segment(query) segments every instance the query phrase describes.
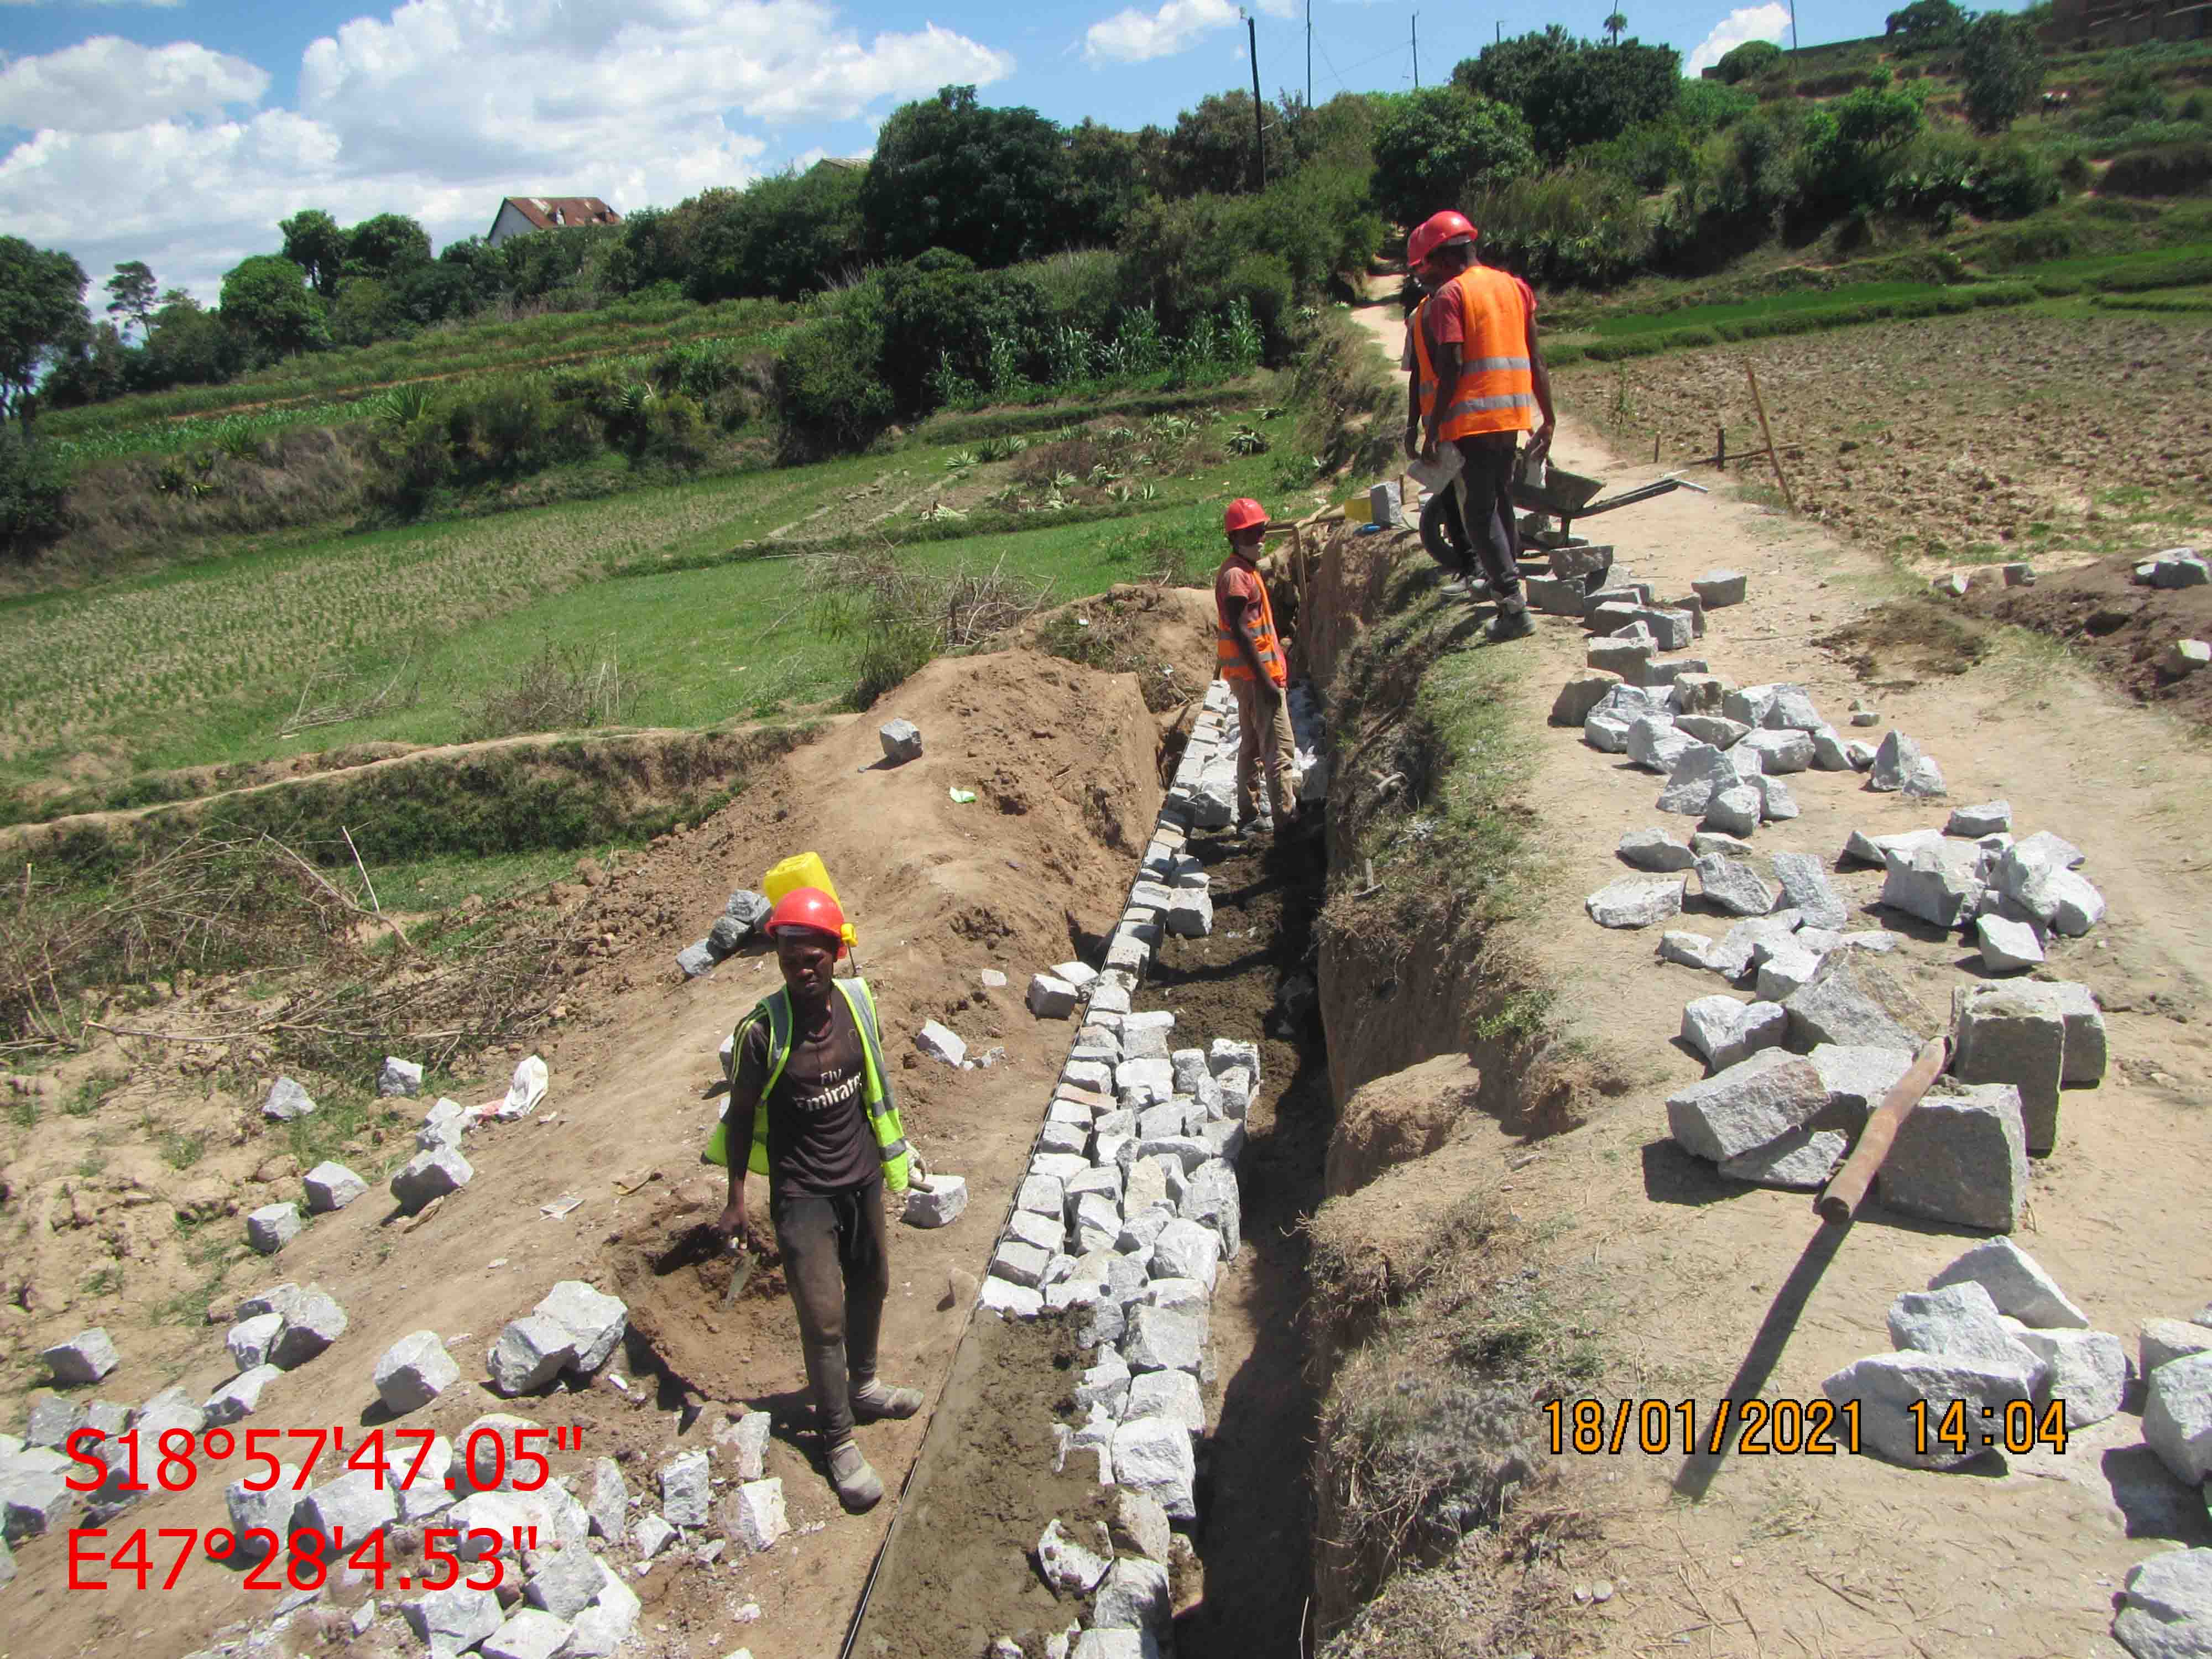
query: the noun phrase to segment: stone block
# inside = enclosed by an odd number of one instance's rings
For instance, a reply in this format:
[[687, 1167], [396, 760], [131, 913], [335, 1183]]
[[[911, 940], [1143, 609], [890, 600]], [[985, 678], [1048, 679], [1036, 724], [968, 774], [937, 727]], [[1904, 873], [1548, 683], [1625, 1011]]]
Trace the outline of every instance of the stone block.
[[1541, 613], [1579, 618], [1585, 617], [1589, 599], [1580, 581], [1547, 576], [1529, 576], [1524, 583], [1524, 597], [1530, 608]]
[[1689, 611], [1649, 605], [1635, 609], [1628, 617], [1631, 622], [1642, 624], [1651, 635], [1658, 651], [1678, 651], [1689, 648], [1696, 635], [1695, 619]]
[[2186, 678], [2212, 665], [2212, 642], [2196, 639], [2183, 639], [2172, 641], [2160, 660], [2159, 666], [2161, 672], [2172, 678]]
[[2028, 1178], [2026, 1134], [2017, 1092], [2008, 1085], [1960, 1085], [1925, 1097], [1904, 1120], [1879, 1177], [1881, 1201], [1901, 1212], [1966, 1226], [2008, 1232], [2017, 1226], [2027, 1195]]
[[1049, 973], [1039, 972], [1031, 976], [1024, 999], [1030, 1012], [1037, 1018], [1060, 1019], [1068, 1018], [1075, 1010], [1080, 1000], [1075, 987]]
[[119, 1363], [119, 1356], [105, 1328], [90, 1328], [65, 1340], [41, 1351], [40, 1357], [47, 1367], [53, 1383], [63, 1386], [94, 1382], [106, 1376]]
[[[395, 1482], [386, 1477], [380, 1485], [378, 1472], [373, 1469], [351, 1469], [313, 1488], [295, 1506], [291, 1522], [293, 1529], [310, 1529], [327, 1541], [343, 1536], [346, 1554], [355, 1545], [388, 1530], [398, 1519]], [[326, 1543], [323, 1553], [326, 1559], [335, 1553]]]
[[2191, 548], [2177, 548], [2160, 553], [2148, 562], [2150, 572], [2148, 585], [2159, 589], [2174, 589], [2205, 585], [2212, 574], [2205, 559]]
[[909, 1224], [923, 1228], [933, 1228], [949, 1224], [964, 1211], [968, 1199], [968, 1183], [963, 1176], [933, 1173], [910, 1183], [903, 1202], [902, 1218]]
[[1974, 805], [1954, 808], [1950, 813], [1944, 831], [1947, 836], [1972, 839], [2009, 830], [2012, 823], [2012, 811], [2008, 801], [1999, 799]]
[[477, 1650], [486, 1659], [553, 1659], [556, 1655], [567, 1651], [573, 1638], [573, 1627], [567, 1620], [535, 1607], [523, 1607], [508, 1615], [496, 1631], [481, 1643]]
[[1680, 752], [1656, 803], [1658, 810], [1666, 812], [1694, 816], [1705, 811], [1716, 792], [1740, 785], [1746, 775], [1744, 769], [1720, 748], [1710, 743], [1699, 742]]
[[253, 1413], [257, 1410], [261, 1395], [269, 1383], [283, 1376], [283, 1371], [274, 1365], [264, 1364], [241, 1372], [214, 1394], [203, 1404], [203, 1413], [208, 1426], [228, 1425]]
[[1055, 1517], [1048, 1522], [1034, 1552], [1041, 1575], [1057, 1593], [1080, 1596], [1089, 1594], [1106, 1575], [1113, 1559], [1110, 1548], [1103, 1554], [1079, 1542]]
[[878, 736], [884, 758], [896, 766], [919, 758], [923, 751], [922, 735], [912, 721], [896, 718], [879, 727]]
[[1241, 1237], [1241, 1200], [1234, 1168], [1220, 1159], [1210, 1159], [1192, 1171], [1176, 1208], [1182, 1218], [1197, 1220], [1213, 1229], [1223, 1239], [1223, 1260], [1232, 1260], [1239, 1251]]
[[1178, 887], [1163, 915], [1163, 921], [1167, 932], [1177, 937], [1204, 937], [1211, 933], [1213, 920], [1213, 908], [1209, 892], [1204, 887]]
[[475, 1123], [474, 1116], [459, 1103], [447, 1098], [441, 1097], [434, 1103], [417, 1132], [416, 1145], [419, 1151], [430, 1151], [442, 1146], [458, 1148], [466, 1133]]
[[1658, 951], [1661, 960], [1707, 971], [1712, 970], [1715, 965], [1711, 957], [1715, 943], [1706, 935], [1686, 930], [1669, 930], [1662, 934]]
[[[1823, 1393], [1833, 1402], [1858, 1402], [1862, 1447], [1909, 1468], [1948, 1469], [1984, 1455], [1978, 1443], [1979, 1425], [2002, 1421], [2007, 1402], [2032, 1398], [2032, 1376], [2025, 1366], [1905, 1351], [1870, 1356], [1842, 1369], [1822, 1382]], [[1929, 1419], [1939, 1421], [1954, 1400], [1962, 1403], [1965, 1421], [1974, 1427], [1964, 1452], [1931, 1434], [1921, 1447], [1922, 1429], [1912, 1407], [1923, 1402]]]
[[509, 1397], [544, 1387], [575, 1360], [574, 1340], [562, 1325], [544, 1316], [532, 1315], [509, 1322], [491, 1346], [486, 1359], [492, 1388], [497, 1392]]
[[2198, 1487], [2212, 1476], [2212, 1352], [2172, 1359], [2159, 1366], [2147, 1378], [2142, 1417], [2142, 1437], [2171, 1472], [2186, 1486]]
[[1817, 1070], [1803, 1057], [1772, 1048], [1761, 1050], [1669, 1097], [1667, 1110], [1670, 1136], [1686, 1151], [1717, 1163], [1764, 1146], [1813, 1121], [1826, 1103], [1826, 1092]]
[[712, 1492], [712, 1474], [710, 1455], [703, 1449], [693, 1449], [663, 1462], [656, 1471], [662, 1516], [672, 1524], [684, 1529], [705, 1526], [709, 1517]]
[[1741, 741], [1748, 734], [1750, 728], [1721, 715], [1698, 714], [1677, 714], [1676, 727], [1700, 742], [1725, 751]]
[[435, 1436], [422, 1450], [422, 1463], [414, 1483], [398, 1491], [397, 1497], [400, 1521], [410, 1524], [418, 1522], [453, 1505], [457, 1493], [445, 1485], [455, 1464], [452, 1442], [444, 1436]]
[[990, 1260], [988, 1269], [989, 1277], [1004, 1279], [1016, 1285], [1033, 1290], [1041, 1287], [1052, 1252], [1011, 1237], [1000, 1242]]
[[1968, 1084], [2010, 1084], [2020, 1094], [2027, 1146], [2031, 1152], [2047, 1153], [2056, 1144], [2065, 1036], [2063, 1016], [2045, 987], [2031, 981], [2014, 984], [1977, 984], [1956, 988], [1953, 999], [1954, 1052], [1948, 1066], [1952, 1075]]
[[1131, 1382], [1126, 1414], [1129, 1419], [1159, 1418], [1176, 1424], [1194, 1437], [1205, 1433], [1206, 1413], [1197, 1377], [1183, 1370], [1162, 1370], [1137, 1375]]
[[1620, 676], [1608, 671], [1586, 670], [1570, 678], [1556, 697], [1549, 716], [1550, 724], [1568, 726], [1580, 726], [1612, 690], [1624, 683]]
[[1595, 670], [1602, 670], [1618, 674], [1632, 684], [1640, 684], [1648, 672], [1654, 655], [1654, 647], [1647, 632], [1639, 637], [1625, 640], [1607, 636], [1592, 639], [1586, 648], [1586, 667]]
[[599, 1457], [592, 1466], [591, 1481], [585, 1503], [592, 1532], [612, 1543], [621, 1540], [627, 1527], [628, 1491], [619, 1464], [611, 1457]]
[[271, 1085], [264, 1100], [262, 1109], [265, 1117], [285, 1122], [313, 1113], [317, 1109], [316, 1103], [299, 1083], [287, 1076], [279, 1076]]
[[2177, 1359], [2212, 1351], [2212, 1327], [2203, 1322], [2169, 1319], [2144, 1320], [2139, 1329], [2139, 1370], [2146, 1378], [2160, 1367]]
[[1209, 1324], [1203, 1311], [1170, 1310], [1139, 1305], [1130, 1310], [1121, 1352], [1134, 1375], [1158, 1370], [1183, 1370], [1197, 1374], [1204, 1365]]
[[571, 1367], [580, 1375], [591, 1375], [605, 1364], [621, 1343], [627, 1329], [627, 1305], [620, 1299], [600, 1291], [587, 1282], [572, 1279], [556, 1282], [532, 1310], [535, 1315], [553, 1320], [568, 1330], [577, 1352]]
[[611, 1576], [598, 1598], [574, 1620], [573, 1640], [563, 1659], [604, 1659], [615, 1654], [633, 1632], [641, 1607], [638, 1596], [619, 1578]]
[[1814, 745], [1813, 767], [1819, 771], [1847, 772], [1856, 769], [1850, 751], [1850, 746], [1832, 726], [1824, 724], [1808, 732]]
[[1708, 611], [1723, 608], [1744, 602], [1747, 590], [1747, 577], [1741, 572], [1717, 567], [1702, 574], [1692, 583], [1692, 590]]
[[[1677, 714], [1724, 718], [1725, 699], [1733, 687], [1724, 678], [1705, 672], [1679, 672], [1668, 686], [1668, 702]], [[1730, 722], [1743, 725], [1748, 729], [1748, 722]]]
[[1222, 1238], [1213, 1229], [1192, 1219], [1176, 1218], [1162, 1229], [1154, 1243], [1152, 1271], [1156, 1277], [1174, 1277], [1192, 1279], [1211, 1289], [1215, 1280], [1222, 1252]]
[[1759, 818], [1763, 821], [1785, 821], [1800, 817], [1800, 809], [1786, 783], [1779, 777], [1755, 775], [1747, 780], [1747, 785], [1758, 797]]
[[285, 1370], [294, 1370], [325, 1352], [348, 1328], [349, 1320], [342, 1307], [319, 1286], [310, 1285], [295, 1298], [285, 1316], [284, 1326], [269, 1348], [268, 1362]]
[[1784, 1001], [1790, 1016], [1792, 1043], [1808, 1052], [1820, 1043], [1917, 1051], [1922, 1039], [1899, 1021], [1899, 1012], [1918, 1018], [1908, 995], [1863, 952], [1841, 949], [1827, 955], [1814, 980]]
[[1948, 1358], [1976, 1359], [2027, 1368], [2033, 1385], [2041, 1383], [2046, 1369], [2041, 1361], [2006, 1328], [1987, 1290], [1977, 1282], [1965, 1281], [1931, 1291], [1903, 1292], [1894, 1299], [1887, 1314], [1887, 1329], [1897, 1350], [1917, 1350]]
[[2033, 968], [2046, 960], [2037, 927], [2031, 922], [2010, 921], [1996, 913], [1985, 913], [1975, 919], [1976, 935], [1984, 968], [1992, 973], [2014, 972]]
[[2069, 1429], [2081, 1429], [2114, 1415], [2120, 1409], [2128, 1380], [2128, 1361], [2124, 1342], [2114, 1334], [2093, 1330], [2048, 1330], [2029, 1328], [2015, 1321], [2009, 1322], [2020, 1343], [2037, 1357], [2045, 1369], [2043, 1392], [2050, 1399], [2064, 1401], [2065, 1422]]
[[1685, 884], [1679, 877], [1672, 879], [1625, 878], [1613, 883], [1586, 897], [1585, 907], [1593, 921], [1607, 928], [1640, 928], [1667, 920], [1680, 913]]
[[418, 1212], [431, 1201], [465, 1187], [473, 1176], [472, 1167], [454, 1146], [442, 1145], [422, 1151], [391, 1178], [390, 1189], [397, 1203], [409, 1213]]
[[2155, 1555], [2130, 1570], [2112, 1629], [2113, 1638], [2136, 1659], [2197, 1659], [2212, 1650], [2212, 1549], [2199, 1547], [2172, 1550]]
[[933, 1020], [926, 1023], [915, 1037], [915, 1045], [921, 1052], [957, 1068], [967, 1057], [967, 1045], [963, 1040], [939, 1022]]
[[2048, 985], [2048, 991], [2059, 1010], [2065, 1026], [2065, 1046], [2062, 1082], [2069, 1087], [2100, 1084], [2108, 1063], [2107, 1034], [2104, 1018], [2093, 992], [2084, 983], [2059, 981]]
[[1911, 1050], [1873, 1046], [1822, 1043], [1813, 1047], [1808, 1057], [1821, 1075], [1829, 1098], [1820, 1122], [1843, 1128], [1855, 1135], [1874, 1110], [1909, 1070], [1915, 1057]]
[[1879, 903], [1944, 928], [1962, 926], [1972, 918], [1984, 891], [1975, 848], [1953, 841], [1933, 846], [1923, 846], [1905, 855], [1893, 851], [1887, 857], [1885, 878]]
[[435, 1332], [427, 1329], [413, 1332], [394, 1342], [377, 1361], [372, 1377], [385, 1407], [397, 1416], [426, 1406], [459, 1379], [459, 1369]]
[[1911, 793], [1942, 793], [1940, 774], [1936, 776], [1932, 792], [1923, 784], [1917, 790], [1909, 787], [1919, 774], [1920, 763], [1927, 758], [1917, 742], [1894, 728], [1887, 733], [1876, 750], [1867, 786], [1876, 792], [1902, 792]]
[[2085, 1313], [2067, 1297], [2053, 1279], [2026, 1252], [2008, 1238], [1995, 1238], [1976, 1244], [1936, 1273], [1928, 1283], [1930, 1291], [1966, 1284], [1978, 1285], [1989, 1295], [1996, 1311], [2035, 1328], [2086, 1330], [2090, 1323]]
[[[253, 1532], [272, 1533], [281, 1541], [288, 1538], [292, 1514], [300, 1497], [295, 1484], [301, 1473], [297, 1467], [279, 1463], [270, 1489], [262, 1491], [249, 1490], [243, 1476], [226, 1486], [224, 1494], [229, 1527], [237, 1540], [239, 1562], [249, 1564], [261, 1560], [273, 1552], [266, 1539], [248, 1537]], [[280, 1541], [276, 1552], [282, 1553], [285, 1546]], [[266, 1477], [257, 1473], [256, 1480]]]
[[1680, 1036], [1707, 1061], [1709, 1073], [1727, 1070], [1756, 1052], [1779, 1046], [1787, 1030], [1787, 1013], [1776, 1004], [1763, 1001], [1748, 1003], [1724, 995], [1716, 994], [1694, 1000], [1685, 1006]]
[[376, 1090], [379, 1097], [414, 1097], [420, 1093], [423, 1079], [423, 1068], [421, 1064], [394, 1056], [388, 1056], [384, 1059], [377, 1080]]
[[1946, 841], [1939, 830], [1925, 829], [1875, 837], [1856, 829], [1849, 834], [1844, 850], [1844, 858], [1849, 861], [1887, 868], [1893, 856], [1906, 858], [1923, 848], [1942, 848]]
[[1695, 861], [1689, 848], [1668, 836], [1662, 829], [1652, 828], [1626, 832], [1617, 848], [1617, 857], [1639, 870], [1661, 872], [1688, 870]]
[[1676, 731], [1671, 713], [1656, 712], [1644, 714], [1632, 724], [1628, 735], [1626, 753], [1632, 763], [1663, 775], [1668, 775], [1687, 750], [1697, 745], [1695, 740]]
[[1747, 860], [1708, 855], [1695, 860], [1695, 868], [1703, 896], [1729, 913], [1741, 916], [1763, 916], [1775, 908], [1776, 894]]
[[[1190, 1433], [1182, 1424], [1164, 1417], [1127, 1418], [1115, 1431], [1110, 1453], [1115, 1484], [1158, 1504], [1170, 1520], [1188, 1522], [1196, 1519], [1194, 1496], [1195, 1464]], [[1115, 1568], [1155, 1565], [1158, 1569], [1164, 1625], [1166, 1568], [1139, 1557], [1124, 1557], [1116, 1562]], [[1125, 1617], [1126, 1597], [1117, 1597], [1115, 1607], [1100, 1607], [1098, 1622], [1103, 1624], [1109, 1617]]]
[[1795, 939], [1778, 942], [1761, 952], [1756, 963], [1754, 990], [1761, 1003], [1776, 1006], [1778, 1016], [1777, 1042], [1781, 1041], [1788, 1017], [1779, 1006], [1816, 975], [1824, 957], [1802, 941], [1802, 933]]
[[1838, 930], [1848, 925], [1849, 909], [1830, 884], [1825, 865], [1816, 855], [1785, 852], [1774, 854], [1771, 865], [1781, 888], [1781, 904], [1801, 911], [1803, 926]]
[[1825, 1185], [1844, 1158], [1848, 1146], [1844, 1135], [1834, 1131], [1802, 1127], [1786, 1133], [1770, 1143], [1723, 1161], [1718, 1167], [1723, 1176], [1747, 1183], [1789, 1190], [1815, 1190]]
[[1714, 790], [1705, 808], [1702, 826], [1709, 830], [1735, 836], [1749, 836], [1765, 816], [1765, 797], [1754, 783], [1747, 781]]
[[368, 1184], [364, 1178], [342, 1164], [325, 1160], [307, 1173], [302, 1179], [310, 1213], [322, 1213], [343, 1208], [366, 1192]]
[[297, 1206], [289, 1202], [268, 1204], [251, 1212], [246, 1218], [247, 1241], [252, 1249], [264, 1255], [273, 1254], [299, 1233], [304, 1224]]
[[431, 1659], [454, 1659], [497, 1632], [505, 1621], [498, 1599], [493, 1592], [459, 1586], [428, 1592], [399, 1602], [399, 1611], [417, 1638], [428, 1646]]
[[1822, 728], [1826, 724], [1803, 687], [1784, 682], [1768, 688], [1773, 695], [1759, 724], [1769, 731], [1795, 731], [1808, 734]]
[[1759, 756], [1761, 771], [1769, 776], [1807, 771], [1812, 764], [1814, 748], [1811, 738], [1803, 731], [1763, 729], [1751, 732], [1735, 748]]

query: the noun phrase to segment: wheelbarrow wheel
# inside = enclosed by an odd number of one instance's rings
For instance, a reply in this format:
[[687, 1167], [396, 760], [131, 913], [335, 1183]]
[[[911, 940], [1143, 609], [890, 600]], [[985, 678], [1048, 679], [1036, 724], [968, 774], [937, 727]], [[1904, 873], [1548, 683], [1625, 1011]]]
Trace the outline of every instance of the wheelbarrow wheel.
[[1455, 489], [1446, 489], [1432, 493], [1422, 507], [1419, 529], [1424, 548], [1437, 562], [1452, 574], [1458, 575], [1471, 569], [1472, 552], [1463, 526]]

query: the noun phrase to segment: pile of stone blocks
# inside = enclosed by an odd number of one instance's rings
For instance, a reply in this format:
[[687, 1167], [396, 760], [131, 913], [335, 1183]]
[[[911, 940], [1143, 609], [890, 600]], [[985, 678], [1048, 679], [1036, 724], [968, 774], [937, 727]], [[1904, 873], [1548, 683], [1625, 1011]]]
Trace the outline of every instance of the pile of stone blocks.
[[[1858, 1360], [1825, 1380], [1822, 1391], [1833, 1402], [1856, 1404], [1863, 1449], [1908, 1467], [1942, 1470], [1960, 1468], [1999, 1453], [2006, 1446], [2006, 1407], [2014, 1406], [2012, 1442], [2051, 1443], [2058, 1425], [2047, 1414], [2057, 1401], [2067, 1432], [2101, 1421], [2119, 1411], [2129, 1379], [2128, 1357], [2118, 1336], [2091, 1328], [2089, 1320], [2039, 1264], [2009, 1239], [1995, 1238], [1976, 1245], [1931, 1278], [1925, 1291], [1903, 1293], [1893, 1304], [1887, 1320], [1894, 1351]], [[1939, 1432], [1954, 1401], [1961, 1402], [1964, 1443]]]
[[703, 976], [739, 949], [764, 927], [773, 908], [763, 894], [750, 890], [739, 890], [732, 893], [722, 914], [714, 920], [706, 935], [677, 954], [676, 962], [688, 979]]
[[2081, 850], [2048, 831], [2015, 837], [2008, 803], [1995, 801], [1954, 811], [1947, 825], [1877, 836], [1854, 830], [1843, 851], [1845, 860], [1881, 866], [1886, 873], [1880, 903], [1938, 927], [1960, 930], [1980, 947], [1984, 966], [1995, 973], [2029, 970], [2044, 962], [2052, 936], [2082, 937], [2102, 921], [2107, 909], [2102, 894], [2079, 870], [2087, 860]]
[[507, 1323], [490, 1346], [486, 1361], [493, 1389], [503, 1395], [510, 1396], [544, 1389], [565, 1372], [587, 1379], [604, 1365], [621, 1343], [627, 1328], [627, 1304], [580, 1279], [557, 1282], [529, 1315]]
[[2135, 584], [2163, 589], [2172, 589], [2205, 585], [2212, 577], [2212, 568], [2195, 547], [2176, 547], [2154, 555], [2134, 566], [2132, 579]]

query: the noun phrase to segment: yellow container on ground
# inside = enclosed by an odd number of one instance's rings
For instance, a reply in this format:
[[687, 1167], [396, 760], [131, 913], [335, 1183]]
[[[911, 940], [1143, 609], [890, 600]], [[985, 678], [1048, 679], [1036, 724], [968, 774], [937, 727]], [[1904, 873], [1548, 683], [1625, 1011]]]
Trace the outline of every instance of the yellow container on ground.
[[[815, 852], [808, 851], [788, 857], [770, 868], [763, 878], [763, 892], [773, 906], [792, 890], [810, 887], [821, 890], [842, 906], [842, 900], [823, 863]], [[842, 931], [843, 942], [850, 949], [858, 944], [854, 929], [848, 920]]]

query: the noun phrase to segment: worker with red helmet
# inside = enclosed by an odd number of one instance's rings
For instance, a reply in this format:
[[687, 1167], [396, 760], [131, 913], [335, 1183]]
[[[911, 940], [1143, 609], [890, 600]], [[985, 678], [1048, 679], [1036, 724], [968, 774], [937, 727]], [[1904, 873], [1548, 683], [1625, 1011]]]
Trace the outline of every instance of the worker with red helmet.
[[848, 1510], [863, 1512], [882, 1499], [883, 1484], [854, 1441], [855, 1419], [911, 1418], [923, 1403], [919, 1389], [887, 1385], [877, 1376], [878, 1340], [890, 1277], [884, 1191], [905, 1192], [910, 1157], [890, 1088], [874, 1000], [864, 979], [834, 977], [835, 962], [846, 952], [844, 915], [834, 897], [807, 886], [784, 894], [763, 928], [775, 943], [783, 982], [737, 1024], [729, 1060], [731, 1091], [724, 1121], [729, 1178], [727, 1205], [713, 1226], [724, 1239], [749, 1231], [745, 1183], [749, 1172], [769, 1179], [770, 1218], [799, 1322], [805, 1369], [832, 1483]]
[[1422, 421], [1421, 455], [1434, 463], [1446, 442], [1456, 447], [1463, 464], [1454, 484], [1466, 534], [1499, 606], [1488, 630], [1493, 641], [1526, 635], [1533, 629], [1521, 588], [1510, 488], [1520, 433], [1533, 430], [1528, 459], [1540, 459], [1549, 449], [1556, 423], [1548, 374], [1537, 341], [1533, 294], [1517, 277], [1480, 263], [1476, 252], [1478, 230], [1463, 215], [1446, 210], [1425, 221], [1408, 239], [1408, 260], [1432, 287], [1415, 337], [1419, 380], [1430, 388]]
[[[1214, 586], [1217, 616], [1217, 673], [1228, 683], [1237, 706], [1240, 732], [1237, 772], [1237, 829], [1246, 833], [1258, 822], [1267, 827], [1294, 825], [1298, 817], [1293, 790], [1296, 754], [1284, 696], [1287, 683], [1286, 660], [1257, 561], [1267, 522], [1267, 511], [1254, 499], [1232, 501], [1224, 514], [1229, 551], [1217, 572]], [[1256, 802], [1259, 774], [1264, 769], [1273, 818], [1261, 821]]]

